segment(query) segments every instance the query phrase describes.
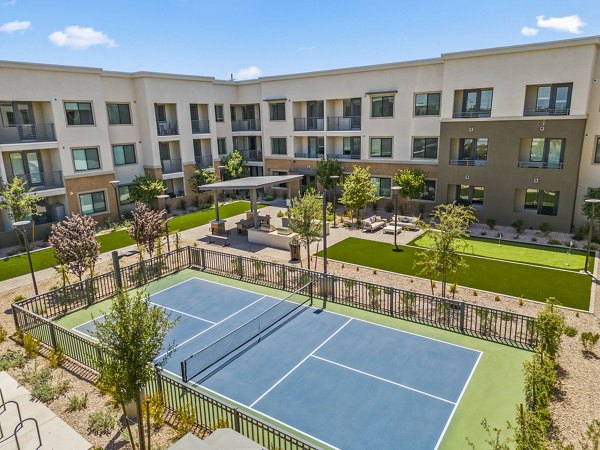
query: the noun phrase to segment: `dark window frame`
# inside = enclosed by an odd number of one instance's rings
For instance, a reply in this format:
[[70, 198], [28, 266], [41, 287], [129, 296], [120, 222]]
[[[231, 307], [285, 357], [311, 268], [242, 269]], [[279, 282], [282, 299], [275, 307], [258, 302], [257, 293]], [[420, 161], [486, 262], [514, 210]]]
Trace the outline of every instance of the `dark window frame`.
[[[439, 137], [413, 137], [413, 141], [411, 157], [412, 159], [425, 160], [438, 160], [439, 144]], [[415, 156], [415, 152], [416, 144], [420, 141], [422, 141], [423, 147], [422, 152], [424, 156], [418, 157], [420, 156]], [[435, 140], [435, 157], [428, 156], [428, 144], [433, 142]], [[421, 153], [421, 151], [418, 152]]]
[[[92, 215], [105, 213], [109, 211], [108, 206], [106, 191], [101, 189], [100, 191], [88, 192], [78, 194], [80, 211], [81, 215]], [[81, 200], [83, 196], [90, 196], [93, 211], [89, 213], [84, 212], [83, 209]], [[100, 194], [103, 196], [102, 202], [104, 203], [104, 209], [100, 210], [96, 210], [95, 207], [97, 201], [94, 201], [94, 196]]]
[[596, 146], [594, 156], [594, 163], [599, 164], [600, 164], [600, 137], [596, 137]]
[[[545, 84], [536, 86], [536, 90], [535, 109], [536, 112], [547, 112], [554, 111], [554, 113], [564, 113], [570, 110], [571, 100], [572, 99], [573, 83], [558, 83], [554, 84]], [[556, 105], [557, 92], [559, 88], [564, 88], [568, 88], [568, 92], [566, 102], [566, 107], [563, 109], [557, 110]], [[547, 88], [550, 87], [550, 92], [549, 103], [547, 108], [542, 107], [538, 107], [539, 95], [540, 88]]]
[[[107, 106], [108, 120], [109, 125], [132, 125], [131, 110], [129, 103], [125, 103], [107, 102]], [[115, 117], [115, 113], [118, 120], [116, 123], [110, 119]], [[111, 107], [117, 107], [115, 112], [114, 110], [111, 117]], [[126, 115], [128, 121], [123, 121], [123, 115]], [[126, 106], [126, 114], [124, 111]]]
[[[65, 113], [67, 126], [95, 126], [95, 122], [93, 108], [93, 101], [63, 101], [63, 106]], [[83, 111], [89, 111], [89, 113], [91, 122], [87, 123], [81, 123], [81, 110], [82, 112], [81, 105], [89, 105], [89, 109], [83, 109]], [[77, 109], [67, 109], [67, 105], [77, 105]], [[77, 119], [72, 113], [78, 113]]]
[[[371, 96], [371, 118], [379, 118], [394, 117], [394, 109], [395, 95], [377, 95]], [[381, 105], [379, 106], [374, 104], [376, 101], [380, 101]], [[386, 108], [386, 104], [389, 106]]]
[[[392, 158], [393, 154], [393, 137], [372, 137], [370, 139], [369, 156], [372, 158]], [[373, 142], [376, 140], [380, 140], [380, 154], [376, 156], [373, 152]], [[390, 141], [389, 150], [389, 154], [383, 154], [383, 141]]]
[[273, 102], [269, 104], [269, 113], [270, 121], [286, 121], [286, 102]]
[[[71, 148], [71, 154], [73, 163], [73, 167], [75, 172], [82, 172], [94, 170], [100, 170], [102, 167], [99, 148], [97, 147], [87, 147], [83, 148]], [[85, 157], [86, 169], [78, 169], [76, 165], [75, 152], [79, 152], [83, 150]], [[94, 167], [90, 168], [89, 165], [89, 161], [94, 159], [88, 159], [88, 153], [93, 151], [97, 152], [96, 153], [97, 160], [98, 164], [98, 167]]]
[[217, 138], [217, 145], [218, 155], [226, 155], [227, 153], [227, 143], [226, 138]]
[[[440, 116], [441, 108], [441, 92], [427, 92], [425, 93], [415, 93], [414, 102], [414, 117], [433, 116]], [[417, 99], [418, 96], [426, 96], [425, 109], [423, 113], [418, 112]], [[430, 111], [430, 108], [433, 108], [433, 105], [430, 104], [430, 96], [437, 96], [437, 111]]]
[[[469, 205], [477, 207], [483, 207], [485, 200], [485, 186], [471, 185], [464, 185], [460, 184], [462, 185], [457, 185], [455, 198], [458, 203], [465, 205]], [[483, 194], [482, 193], [481, 199], [475, 196], [475, 190], [481, 190]], [[464, 199], [460, 196], [464, 188], [467, 192], [467, 199]]]
[[[287, 138], [283, 137], [271, 137], [271, 154], [274, 155], [287, 155]], [[281, 145], [283, 142], [283, 152], [281, 146]]]
[[[459, 141], [459, 153], [458, 151], [459, 160], [472, 161], [488, 161], [489, 145], [489, 138], [480, 137], [478, 138], [460, 138]], [[485, 158], [483, 159], [479, 158], [478, 152], [479, 145], [482, 140], [487, 140], [486, 147]], [[465, 141], [471, 140], [469, 147], [469, 157], [465, 159], [464, 147], [465, 149]]]
[[[118, 186], [118, 190], [119, 204], [122, 205], [127, 205], [135, 203], [131, 199], [129, 190], [131, 186], [130, 184], [126, 184], [124, 185], [120, 185]], [[128, 200], [124, 201], [123, 201], [122, 197], [125, 195], [121, 192], [124, 188], [127, 188], [127, 193], [125, 193], [129, 196]]]
[[[476, 89], [467, 89], [463, 90], [462, 105], [461, 111], [464, 113], [471, 113], [469, 112], [478, 113], [487, 113], [491, 114], [491, 111], [493, 107], [493, 88], [480, 88]], [[481, 106], [482, 92], [491, 92], [490, 103], [489, 109], [482, 109]], [[476, 93], [476, 99], [475, 106], [472, 110], [467, 110], [467, 104], [468, 94], [473, 92]]]
[[[391, 198], [392, 177], [372, 176], [370, 181], [377, 187], [377, 191], [376, 195], [386, 198]], [[388, 186], [382, 188], [382, 181], [385, 181]]]
[[[224, 122], [224, 105], [222, 104], [216, 104], [214, 105], [215, 109], [215, 121], [218, 122]], [[219, 111], [220, 109], [220, 113], [219, 115]]]
[[[562, 164], [564, 161], [564, 157], [566, 146], [566, 138], [532, 138], [532, 139], [529, 151], [529, 162], [537, 162], [549, 164], [550, 145], [552, 141], [561, 140], [561, 150], [559, 160], [559, 164]], [[540, 139], [544, 141], [542, 156], [542, 160], [533, 160], [532, 157], [533, 144], [535, 140], [539, 140]]]
[[424, 190], [419, 199], [419, 200], [424, 201], [428, 201], [433, 202], [435, 201], [437, 186], [437, 179], [425, 179], [425, 186]]
[[[112, 147], [114, 165], [117, 166], [129, 165], [137, 163], [137, 157], [135, 148], [135, 144], [131, 143], [126, 144], [113, 144]], [[117, 163], [117, 158], [115, 152], [115, 148], [122, 147], [124, 163]], [[126, 147], [132, 149], [133, 157], [133, 161], [127, 159]]]
[[[538, 215], [557, 216], [558, 212], [560, 193], [560, 191], [554, 191], [539, 189], [526, 189], [525, 191], [524, 210], [532, 211], [536, 211], [537, 216]], [[544, 198], [547, 193], [551, 193], [554, 197], [554, 202], [553, 206], [546, 207], [544, 203]], [[536, 196], [528, 204], [528, 200], [527, 196], [529, 191], [533, 191], [531, 193]]]

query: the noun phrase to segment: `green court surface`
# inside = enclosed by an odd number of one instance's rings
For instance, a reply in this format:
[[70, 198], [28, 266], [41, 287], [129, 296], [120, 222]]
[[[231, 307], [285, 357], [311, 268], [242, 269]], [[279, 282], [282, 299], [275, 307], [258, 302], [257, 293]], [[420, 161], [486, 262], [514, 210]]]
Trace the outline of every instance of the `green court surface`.
[[[532, 356], [530, 352], [456, 333], [344, 306], [328, 303], [327, 310], [408, 332], [477, 350], [483, 353], [478, 365], [450, 422], [439, 449], [448, 450], [466, 447], [466, 437], [475, 443], [476, 448], [484, 448], [486, 436], [480, 424], [485, 417], [490, 425], [504, 428], [506, 421], [514, 422], [516, 405], [524, 401], [523, 386], [522, 364]], [[200, 278], [280, 298], [290, 293], [223, 277], [187, 269], [150, 284], [146, 289], [150, 294], [158, 292], [193, 277]], [[84, 310], [69, 315], [56, 322], [68, 328], [73, 328], [110, 309], [110, 299]], [[269, 423], [269, 418], [252, 411], [263, 420]], [[320, 301], [315, 299], [315, 306], [320, 306]]]
[[[589, 309], [591, 285], [592, 281], [589, 275], [576, 272], [545, 267], [466, 255], [464, 258], [469, 267], [459, 273], [458, 285], [544, 302], [548, 297], [555, 297], [562, 306], [585, 310]], [[414, 265], [418, 253], [425, 250], [414, 246], [399, 246], [399, 252], [395, 252], [393, 245], [375, 241], [356, 238], [348, 238], [328, 248], [328, 258], [339, 261], [415, 276], [422, 276]]]
[[[584, 269], [585, 261], [585, 252], [580, 250], [572, 250], [568, 255], [566, 249], [525, 243], [506, 241], [500, 241], [493, 239], [475, 237], [471, 237], [466, 240], [467, 244], [460, 252], [467, 254], [523, 263], [569, 270], [579, 271]], [[412, 241], [408, 244], [430, 249], [434, 241], [429, 233], [425, 233]], [[588, 265], [588, 271], [593, 271], [594, 258], [590, 258]]]

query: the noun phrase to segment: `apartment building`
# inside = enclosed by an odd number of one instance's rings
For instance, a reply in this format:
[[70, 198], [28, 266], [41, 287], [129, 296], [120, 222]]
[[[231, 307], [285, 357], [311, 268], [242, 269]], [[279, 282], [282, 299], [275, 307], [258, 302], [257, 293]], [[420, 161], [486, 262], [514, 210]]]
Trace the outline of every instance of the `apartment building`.
[[[235, 148], [243, 153], [250, 175], [303, 173], [302, 187], [316, 186], [315, 166], [319, 159], [339, 159], [347, 173], [355, 166], [369, 166], [380, 195], [389, 203], [393, 176], [399, 169], [419, 167], [428, 173], [425, 191], [417, 201], [427, 210], [437, 203], [456, 201], [473, 205], [480, 221], [492, 218], [505, 225], [521, 218], [529, 228], [547, 222], [563, 232], [582, 222], [581, 205], [589, 189], [600, 188], [600, 62], [598, 58], [600, 36], [538, 44], [445, 54], [433, 59], [261, 78], [249, 81], [223, 81], [205, 77], [140, 72], [123, 73], [91, 68], [0, 62], [0, 178], [7, 180], [20, 176], [35, 188], [40, 199], [37, 223], [49, 223], [72, 213], [88, 214], [101, 221], [131, 206], [128, 189], [135, 175], [150, 174], [165, 181], [172, 202], [194, 196], [188, 180], [195, 168], [218, 167], [220, 159]], [[0, 231], [12, 228], [6, 212], [1, 212]]]

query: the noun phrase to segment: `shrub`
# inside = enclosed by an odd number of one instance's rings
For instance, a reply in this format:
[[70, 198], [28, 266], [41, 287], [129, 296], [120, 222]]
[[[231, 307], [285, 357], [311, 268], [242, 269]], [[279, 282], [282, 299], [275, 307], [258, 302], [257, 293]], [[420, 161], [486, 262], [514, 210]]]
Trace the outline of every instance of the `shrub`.
[[23, 295], [17, 295], [13, 300], [13, 302], [18, 302], [16, 301], [24, 300], [26, 297]]
[[377, 270], [375, 269], [373, 269], [373, 275], [376, 275], [377, 274]]
[[227, 428], [229, 427], [229, 424], [227, 419], [222, 417], [218, 417], [217, 422], [214, 427], [214, 429]]
[[551, 224], [546, 222], [545, 222], [541, 224], [540, 223], [539, 229], [543, 234], [547, 236], [552, 230], [553, 228]]
[[279, 210], [277, 214], [278, 219], [279, 218], [283, 218], [284, 216], [284, 215], [283, 211]]
[[472, 295], [474, 296], [478, 296], [478, 292], [475, 290], [473, 290]]
[[25, 366], [27, 359], [24, 353], [19, 351], [9, 350], [0, 357], [0, 371], [4, 371], [14, 367], [15, 368], [22, 368]]
[[588, 234], [588, 226], [587, 224], [583, 224], [578, 227], [577, 227], [572, 235], [572, 238], [580, 241], [585, 240]]
[[481, 231], [480, 235], [482, 236], [486, 236], [487, 234], [487, 232], [485, 231]]
[[593, 349], [597, 343], [600, 338], [600, 334], [589, 332], [582, 332], [580, 336], [581, 344], [582, 342], [583, 352], [588, 354], [593, 353]]
[[562, 243], [561, 241], [553, 238], [551, 239], [549, 239], [547, 243], [550, 245], [561, 245]]
[[164, 416], [165, 408], [162, 392], [158, 391], [152, 395], [148, 397], [149, 401], [149, 413], [150, 419], [154, 428], [157, 429], [161, 427], [165, 422]]
[[496, 219], [495, 219], [489, 218], [491, 219], [487, 219], [486, 223], [488, 227], [492, 230], [495, 228], [497, 221], [496, 223]]
[[88, 395], [89, 394], [85, 393], [80, 396], [74, 395], [67, 397], [67, 403], [66, 410], [69, 412], [74, 412], [79, 411], [86, 408], [87, 405]]
[[34, 337], [29, 334], [24, 334], [23, 339], [23, 344], [25, 352], [27, 358], [32, 359], [38, 356], [39, 352], [39, 348], [40, 344]]
[[55, 369], [63, 365], [66, 361], [66, 357], [63, 350], [59, 347], [56, 350], [52, 349], [48, 357], [49, 361], [51, 367]]
[[511, 225], [519, 235], [520, 234], [525, 230], [525, 225], [523, 220], [521, 219], [516, 219]]
[[88, 416], [88, 431], [91, 433], [96, 435], [109, 434], [114, 427], [116, 426], [117, 422], [112, 410], [109, 408], [105, 408], [99, 411], [93, 412]]
[[564, 331], [565, 323], [563, 316], [556, 307], [556, 300], [553, 298], [548, 298], [544, 309], [538, 315], [535, 323], [535, 327], [538, 334], [540, 351], [544, 352], [553, 360], [557, 359], [560, 347], [561, 337]]
[[536, 237], [532, 237], [531, 240], [533, 242], [537, 242], [537, 238]]
[[567, 325], [564, 329], [564, 334], [569, 337], [574, 337], [576, 336], [578, 332], [576, 328]]
[[499, 296], [497, 294], [494, 299], [497, 303], [498, 302], [501, 300]]
[[192, 406], [189, 404], [184, 404], [175, 411], [175, 428], [179, 437], [181, 437], [190, 432], [194, 429], [195, 425], [195, 420]]
[[385, 205], [385, 210], [388, 214], [389, 213], [393, 212], [393, 206], [392, 202], [387, 202]]
[[456, 283], [453, 283], [450, 287], [450, 291], [453, 295], [454, 294], [457, 292], [457, 287]]
[[519, 306], [524, 306], [524, 301], [523, 297], [520, 297], [518, 302]]
[[1, 325], [0, 326], [0, 342], [4, 342], [6, 339], [8, 335], [8, 333], [5, 328]]
[[31, 394], [33, 398], [38, 400], [44, 403], [48, 403], [61, 396], [68, 390], [70, 386], [70, 382], [67, 380], [60, 380], [56, 381], [50, 380], [47, 382], [42, 382], [34, 384], [31, 390]]
[[191, 206], [195, 208], [200, 208], [200, 202], [198, 196], [196, 196], [192, 199]]
[[187, 210], [187, 205], [188, 207], [187, 201], [183, 197], [178, 203], [177, 209], [184, 211]]

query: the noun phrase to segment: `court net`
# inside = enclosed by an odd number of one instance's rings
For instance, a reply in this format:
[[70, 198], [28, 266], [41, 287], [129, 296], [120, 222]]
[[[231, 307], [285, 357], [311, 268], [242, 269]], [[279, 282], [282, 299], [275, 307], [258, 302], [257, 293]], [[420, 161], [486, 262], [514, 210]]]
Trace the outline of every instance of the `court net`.
[[201, 349], [181, 362], [181, 369], [182, 379], [185, 383], [210, 369], [217, 370], [215, 365], [220, 362], [226, 364], [226, 358], [237, 355], [238, 350], [242, 350], [249, 344], [255, 344], [276, 329], [276, 325], [282, 325], [284, 319], [289, 318], [295, 311], [304, 306], [312, 304], [312, 283], [309, 282], [260, 314], [214, 342]]

